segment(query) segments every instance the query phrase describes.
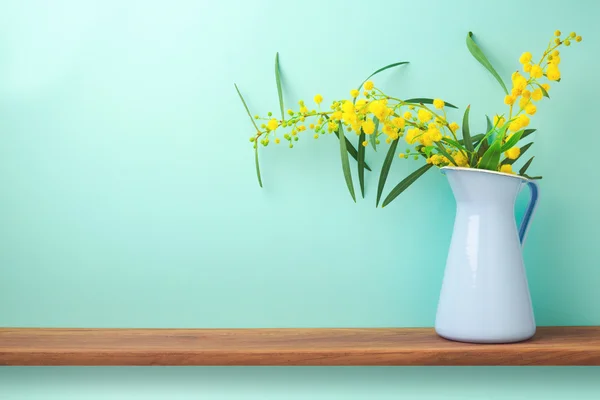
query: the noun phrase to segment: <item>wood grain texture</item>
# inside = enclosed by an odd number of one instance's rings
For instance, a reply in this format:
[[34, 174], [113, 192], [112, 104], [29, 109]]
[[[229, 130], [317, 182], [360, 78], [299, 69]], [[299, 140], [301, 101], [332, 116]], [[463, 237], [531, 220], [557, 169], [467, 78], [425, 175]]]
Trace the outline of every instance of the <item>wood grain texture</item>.
[[0, 365], [43, 366], [201, 366], [243, 366], [260, 365], [283, 366], [358, 366], [511, 365], [600, 365], [600, 327], [540, 327], [533, 339], [522, 343], [501, 345], [471, 344], [448, 341], [437, 336], [431, 328], [301, 329], [68, 329], [0, 328]]

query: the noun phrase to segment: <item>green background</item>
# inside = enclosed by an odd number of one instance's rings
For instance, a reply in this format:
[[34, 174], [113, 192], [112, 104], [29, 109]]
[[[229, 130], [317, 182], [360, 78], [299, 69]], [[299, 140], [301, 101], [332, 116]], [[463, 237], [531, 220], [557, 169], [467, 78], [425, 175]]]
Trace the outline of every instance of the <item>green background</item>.
[[[502, 89], [467, 52], [464, 38], [470, 29], [506, 81], [523, 51], [542, 52], [555, 29], [580, 32], [585, 41], [562, 51], [562, 82], [551, 86], [550, 99], [541, 102], [531, 125], [539, 130], [530, 153], [537, 157], [529, 172], [543, 175], [542, 199], [524, 251], [537, 325], [600, 325], [598, 227], [600, 194], [594, 149], [600, 146], [596, 123], [599, 3], [588, 1], [575, 5], [557, 1], [352, 2], [348, 1], [100, 1], [56, 1], [2, 1], [0, 13], [0, 326], [101, 327], [337, 327], [432, 326], [454, 217], [454, 200], [442, 174], [433, 170], [385, 210], [373, 207], [378, 173], [367, 173], [367, 199], [352, 204], [342, 177], [337, 140], [329, 135], [316, 141], [307, 133], [292, 150], [280, 145], [261, 149], [264, 189], [257, 187], [249, 136], [254, 132], [232, 86], [236, 81], [254, 113], [279, 110], [272, 66], [275, 52], [280, 51], [285, 101], [290, 105], [321, 92], [327, 101], [344, 96], [373, 70], [399, 60], [412, 64], [376, 76], [375, 83], [399, 97], [440, 97], [462, 108], [450, 117], [458, 120], [469, 103], [475, 131], [484, 130], [486, 114], [505, 112]], [[599, 369], [585, 368], [1, 368], [0, 399], [131, 398], [408, 398], [412, 399], [599, 398]], [[395, 183], [421, 164], [396, 160], [388, 182]], [[378, 170], [383, 157], [381, 151], [366, 158]], [[525, 192], [518, 202], [518, 216], [527, 202]]]

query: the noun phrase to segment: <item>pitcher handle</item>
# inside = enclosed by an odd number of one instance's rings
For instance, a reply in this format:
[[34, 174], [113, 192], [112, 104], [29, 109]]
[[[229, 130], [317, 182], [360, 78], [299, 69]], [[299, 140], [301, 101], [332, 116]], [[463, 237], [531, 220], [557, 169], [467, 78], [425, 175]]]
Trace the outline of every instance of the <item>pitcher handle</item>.
[[539, 198], [539, 185], [534, 181], [530, 179], [527, 183], [531, 193], [531, 197], [524, 216], [519, 229], [519, 236], [522, 247], [523, 246], [529, 229], [532, 218], [536, 210], [538, 204]]

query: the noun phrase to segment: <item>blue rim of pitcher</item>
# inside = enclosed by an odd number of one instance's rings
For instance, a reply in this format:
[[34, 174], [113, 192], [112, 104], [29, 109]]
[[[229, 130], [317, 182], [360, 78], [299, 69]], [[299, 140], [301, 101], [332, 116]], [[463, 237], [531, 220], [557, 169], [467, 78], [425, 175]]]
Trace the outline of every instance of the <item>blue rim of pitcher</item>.
[[451, 166], [445, 166], [439, 169], [443, 174], [447, 170], [453, 170], [466, 171], [486, 173], [496, 175], [504, 176], [508, 177], [515, 178], [522, 180], [525, 182], [531, 182], [531, 180], [522, 176], [516, 174], [512, 174], [496, 171], [472, 168], [461, 167]]

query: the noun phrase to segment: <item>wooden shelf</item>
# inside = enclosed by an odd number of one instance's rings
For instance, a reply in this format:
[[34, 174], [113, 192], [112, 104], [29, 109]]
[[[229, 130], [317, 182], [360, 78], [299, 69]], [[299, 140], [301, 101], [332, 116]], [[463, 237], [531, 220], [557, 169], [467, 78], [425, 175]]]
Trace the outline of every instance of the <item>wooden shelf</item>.
[[437, 337], [432, 328], [322, 329], [68, 329], [0, 328], [0, 365], [43, 366], [150, 366], [154, 365], [171, 366], [234, 366], [268, 365], [277, 366], [307, 365], [320, 366], [364, 366], [403, 365], [407, 366], [458, 365], [600, 365], [600, 327], [540, 327], [534, 339], [521, 343], [502, 345], [482, 345], [453, 342]]

